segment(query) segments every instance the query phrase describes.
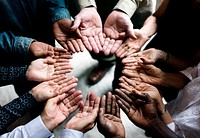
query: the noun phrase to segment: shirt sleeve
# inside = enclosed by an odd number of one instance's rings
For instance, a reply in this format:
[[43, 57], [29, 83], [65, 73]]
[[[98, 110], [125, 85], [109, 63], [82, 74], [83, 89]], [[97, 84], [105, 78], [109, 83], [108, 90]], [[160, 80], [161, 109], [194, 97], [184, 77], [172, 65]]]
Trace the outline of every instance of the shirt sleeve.
[[200, 76], [200, 71], [199, 73], [200, 69], [200, 62], [198, 65], [191, 67], [189, 67], [184, 70], [180, 71], [180, 72], [190, 79], [191, 80], [192, 80]]
[[24, 65], [24, 66], [17, 67], [13, 66], [0, 66], [0, 81], [10, 81], [25, 80], [26, 78], [26, 72], [28, 68], [28, 65]]
[[171, 124], [170, 122], [167, 126], [174, 132], [175, 132], [175, 123], [173, 121]]
[[0, 138], [47, 138], [52, 136], [53, 135], [45, 126], [42, 121], [40, 116], [38, 116], [38, 117], [34, 119], [25, 125], [24, 126], [20, 126], [16, 128], [12, 131], [8, 133], [6, 133], [0, 136]]
[[0, 126], [0, 134], [5, 133], [5, 129], [10, 125], [16, 120], [26, 114], [37, 102], [35, 98], [29, 93], [28, 92], [17, 98], [15, 99], [9, 103], [1, 107], [0, 105], [0, 119], [1, 117]]
[[71, 16], [66, 6], [65, 0], [47, 0], [47, 4], [49, 11], [52, 24], [53, 23], [61, 19], [66, 18], [71, 19]]
[[34, 42], [34, 39], [26, 37], [20, 36], [16, 36], [12, 33], [9, 31], [7, 32], [1, 32], [0, 35], [0, 52], [1, 56], [6, 54], [7, 55], [11, 54], [14, 55], [25, 55], [25, 56], [29, 55], [29, 47], [32, 42], [33, 40]]
[[119, 0], [117, 4], [114, 8], [115, 9], [119, 9], [126, 13], [126, 15], [127, 13], [129, 17], [133, 17], [132, 16], [136, 10], [138, 8], [139, 4], [138, 0]]
[[63, 129], [61, 136], [61, 138], [84, 138], [84, 134], [81, 132], [76, 130], [68, 129]]
[[91, 6], [97, 7], [95, 1], [96, 0], [76, 0], [78, 1], [78, 5], [80, 9], [82, 9], [86, 7]]

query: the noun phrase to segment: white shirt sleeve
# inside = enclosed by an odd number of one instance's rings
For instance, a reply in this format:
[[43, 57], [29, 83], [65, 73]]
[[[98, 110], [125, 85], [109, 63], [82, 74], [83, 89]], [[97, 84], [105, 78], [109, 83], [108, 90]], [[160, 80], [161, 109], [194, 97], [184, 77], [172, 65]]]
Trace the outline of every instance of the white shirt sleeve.
[[61, 136], [61, 138], [84, 138], [84, 134], [80, 131], [75, 130], [71, 129], [63, 129]]
[[175, 131], [175, 123], [173, 122], [166, 125], [169, 127], [174, 133]]
[[40, 116], [37, 117], [25, 125], [19, 126], [17, 127], [12, 131], [8, 133], [6, 133], [0, 136], [0, 138], [48, 138], [52, 136], [53, 135], [46, 127], [43, 123]]

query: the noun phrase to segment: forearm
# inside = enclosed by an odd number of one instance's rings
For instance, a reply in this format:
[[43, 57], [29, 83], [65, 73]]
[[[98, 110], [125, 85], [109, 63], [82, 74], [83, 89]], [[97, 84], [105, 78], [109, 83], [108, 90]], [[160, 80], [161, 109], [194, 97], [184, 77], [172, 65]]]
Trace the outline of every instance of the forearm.
[[25, 93], [25, 94], [16, 99], [15, 99], [9, 103], [2, 107], [1, 106], [0, 114], [1, 118], [0, 125], [1, 131], [0, 129], [0, 134], [4, 133], [4, 130], [16, 120], [27, 113], [36, 103], [36, 101], [34, 97], [30, 94], [29, 93]]
[[145, 21], [143, 27], [139, 30], [143, 32], [143, 34], [144, 34], [148, 37], [150, 38], [152, 35], [156, 33], [157, 27], [156, 18], [153, 16], [149, 16]]
[[189, 78], [188, 78], [184, 75], [183, 74], [178, 72], [176, 73], [166, 73], [166, 71], [163, 75], [163, 79], [162, 80], [161, 85], [166, 87], [175, 88], [179, 90], [181, 89], [190, 81]]
[[168, 138], [179, 138], [179, 136], [170, 129], [164, 122], [159, 119], [153, 119], [155, 120], [151, 120], [151, 122], [147, 129], [145, 130], [148, 132], [150, 132], [151, 136], [157, 138], [157, 137]]

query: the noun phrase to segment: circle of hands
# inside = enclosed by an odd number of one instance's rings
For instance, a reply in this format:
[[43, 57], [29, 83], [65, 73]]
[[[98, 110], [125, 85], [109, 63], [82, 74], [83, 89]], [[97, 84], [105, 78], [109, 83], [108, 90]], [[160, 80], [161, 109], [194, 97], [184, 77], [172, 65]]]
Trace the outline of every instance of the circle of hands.
[[[84, 132], [86, 132], [94, 127], [96, 123], [100, 133], [101, 133], [107, 137], [125, 137], [125, 129], [120, 118], [120, 107], [133, 123], [142, 128], [146, 128], [152, 118], [157, 117], [156, 105], [161, 101], [161, 96], [155, 86], [160, 84], [162, 75], [162, 71], [153, 65], [164, 54], [154, 49], [138, 52], [143, 45], [148, 39], [140, 30], [134, 29], [130, 19], [126, 14], [118, 11], [113, 11], [108, 17], [103, 27], [100, 16], [98, 14], [95, 8], [87, 8], [80, 11], [73, 21], [68, 19], [62, 19], [54, 23], [53, 27], [55, 36], [56, 39], [63, 48], [56, 48], [41, 42], [33, 42], [30, 47], [30, 52], [37, 60], [32, 61], [26, 73], [26, 76], [29, 81], [35, 81], [40, 83], [31, 90], [31, 94], [35, 97], [37, 101], [46, 101], [46, 105], [41, 115], [42, 120], [49, 130], [52, 130], [64, 121], [70, 114], [79, 109], [79, 112], [66, 123], [65, 128], [78, 130]], [[76, 89], [78, 78], [66, 75], [73, 70], [73, 68], [70, 63], [73, 53], [82, 52], [85, 48], [89, 51], [97, 54], [102, 52], [106, 55], [113, 54], [122, 59], [123, 68], [122, 75], [119, 79], [119, 88], [115, 89], [113, 93], [109, 92], [100, 98], [93, 92], [89, 92], [84, 103], [83, 100], [82, 91]]]

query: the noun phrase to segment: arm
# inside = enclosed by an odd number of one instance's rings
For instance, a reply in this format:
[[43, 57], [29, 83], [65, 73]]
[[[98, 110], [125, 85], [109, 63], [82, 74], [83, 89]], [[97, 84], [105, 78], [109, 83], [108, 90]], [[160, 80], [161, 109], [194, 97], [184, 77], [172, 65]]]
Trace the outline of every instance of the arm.
[[0, 124], [1, 128], [0, 130], [0, 134], [6, 133], [5, 132], [7, 127], [13, 123], [13, 122], [27, 113], [37, 102], [35, 98], [29, 93], [25, 93], [25, 94], [16, 99], [15, 99], [9, 103], [4, 106], [1, 107], [0, 112], [1, 119]]
[[1, 138], [27, 138], [25, 137], [32, 138], [37, 138], [35, 137], [40, 138], [49, 137], [53, 135], [45, 126], [41, 119], [41, 116], [38, 116], [38, 117], [34, 119], [25, 125], [23, 126], [19, 126], [14, 129], [14, 130], [8, 133], [6, 133], [2, 135], [0, 135]]
[[[174, 133], [164, 122], [160, 120], [159, 116], [157, 115], [157, 111], [156, 106], [153, 100], [148, 94], [144, 93], [140, 93], [136, 92], [137, 93], [132, 93], [132, 92], [128, 94], [128, 93], [125, 94], [124, 92], [116, 90], [117, 95], [116, 96], [118, 100], [119, 105], [122, 109], [127, 115], [132, 122], [137, 126], [149, 132], [150, 132], [151, 136], [153, 137], [174, 138], [178, 138], [179, 136]], [[134, 99], [136, 98], [137, 100]]]
[[1, 32], [0, 35], [0, 41], [1, 39], [0, 48], [0, 54], [2, 57], [5, 56], [9, 56], [9, 54], [13, 56], [28, 56], [29, 54], [29, 48], [30, 44], [35, 40], [30, 38], [20, 36], [16, 36], [11, 32]]
[[[41, 138], [53, 136], [51, 132], [61, 123], [73, 112], [78, 108], [79, 103], [82, 99], [82, 96], [80, 91], [77, 91], [72, 93], [66, 94], [66, 93], [57, 96], [48, 100], [43, 111], [41, 115], [23, 126], [19, 126], [9, 133], [2, 135], [0, 137], [5, 138], [21, 138], [25, 137], [32, 138], [36, 138], [34, 137]], [[56, 90], [59, 91], [59, 89]]]

